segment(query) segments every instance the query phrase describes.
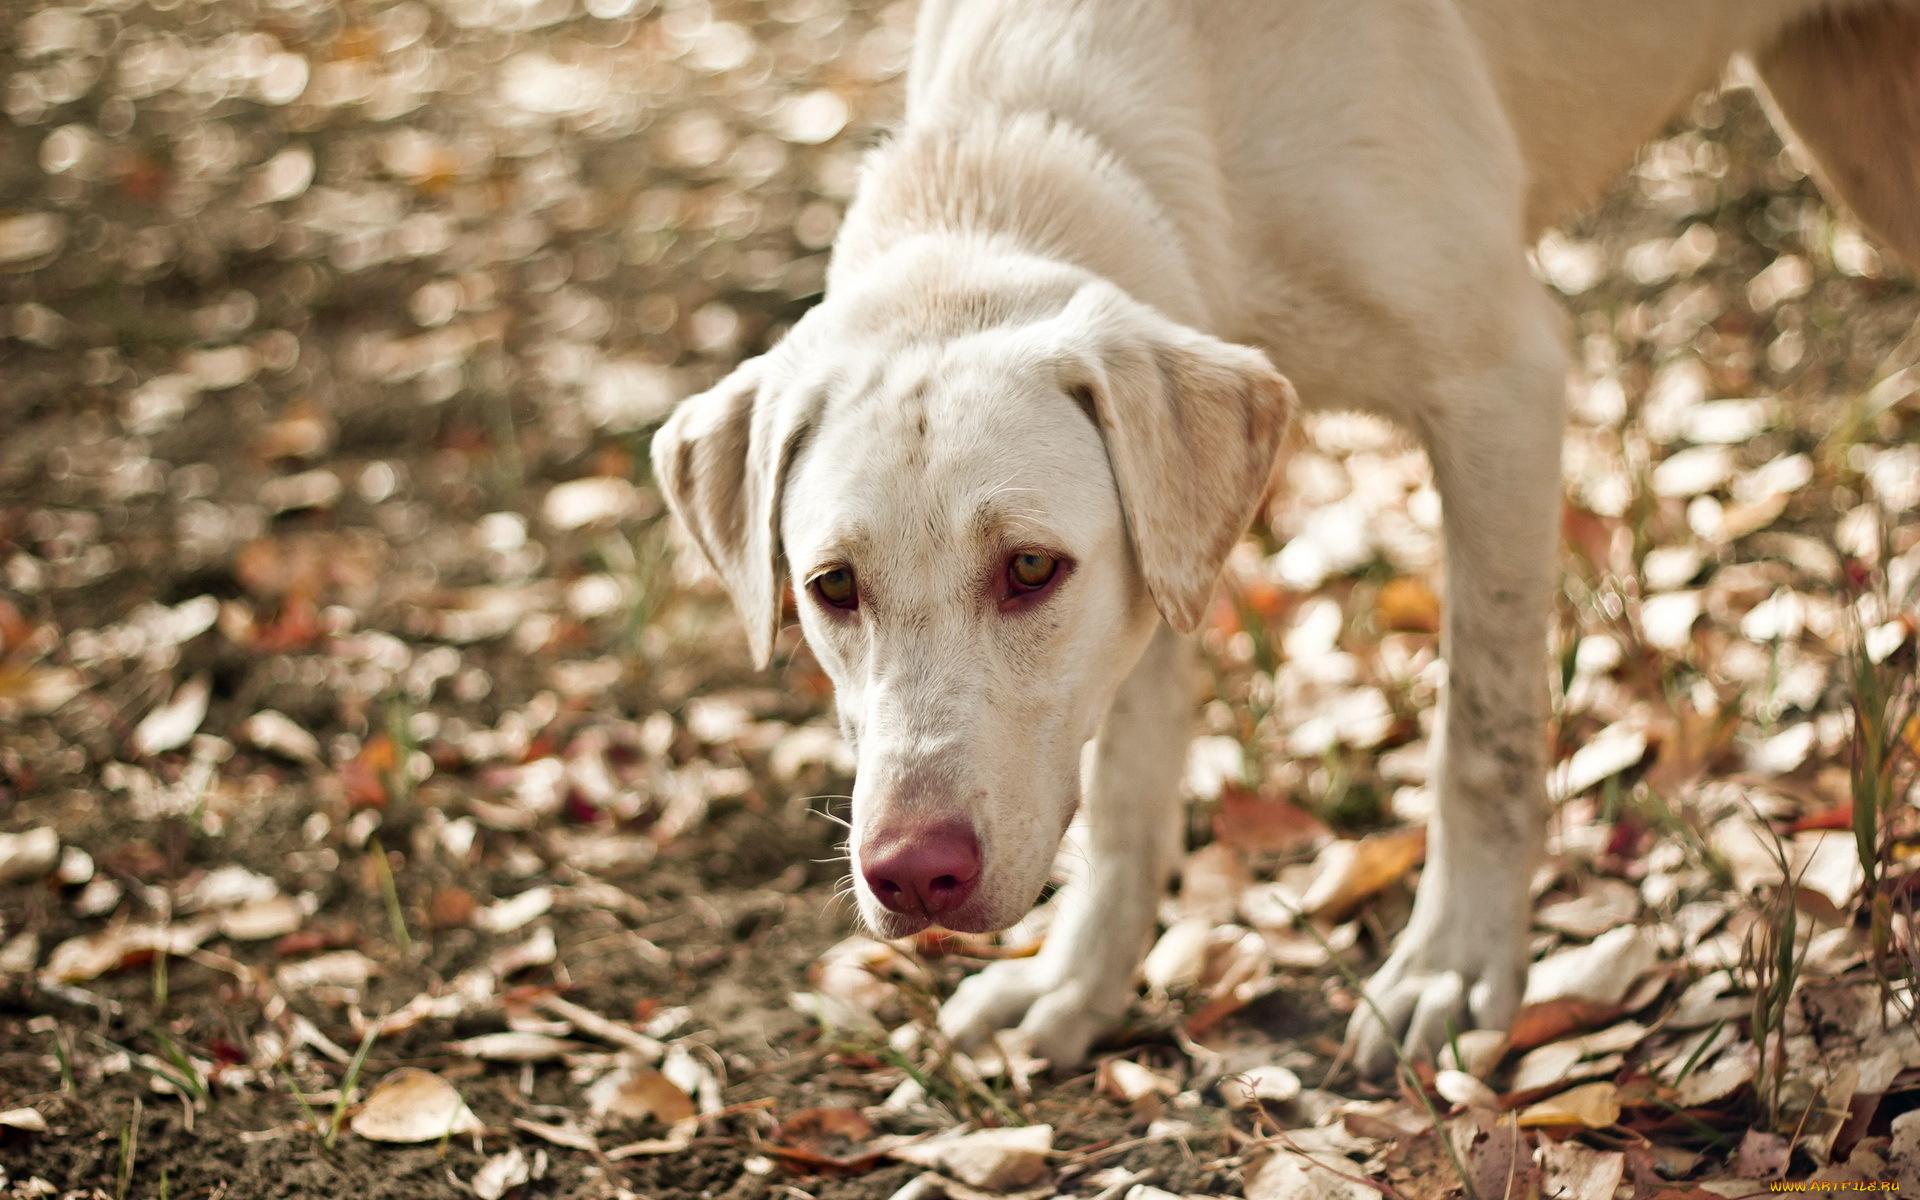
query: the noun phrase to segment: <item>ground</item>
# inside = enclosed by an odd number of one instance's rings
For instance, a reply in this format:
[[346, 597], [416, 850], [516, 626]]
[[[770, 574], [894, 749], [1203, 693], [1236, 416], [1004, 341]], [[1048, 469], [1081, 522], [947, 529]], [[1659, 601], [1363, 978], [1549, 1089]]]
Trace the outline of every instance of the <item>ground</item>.
[[[955, 1126], [1053, 1126], [1042, 1191], [1291, 1196], [1364, 1186], [1298, 1172], [1306, 1149], [1407, 1200], [1461, 1193], [1465, 1177], [1601, 1200], [1701, 1187], [1723, 1196], [1779, 1176], [1917, 1181], [1920, 1047], [1911, 1028], [1915, 587], [1920, 565], [1920, 290], [1819, 195], [1740, 85], [1698, 102], [1592, 215], [1536, 248], [1540, 276], [1567, 298], [1574, 347], [1564, 593], [1555, 636], [1556, 817], [1538, 917], [1536, 993], [1512, 1047], [1460, 1045], [1458, 1071], [1378, 1092], [1337, 1071], [1337, 1038], [1417, 879], [1436, 674], [1437, 507], [1420, 454], [1376, 421], [1322, 416], [1302, 429], [1270, 509], [1231, 565], [1210, 630], [1190, 790], [1189, 861], [1140, 1005], [1095, 1072], [1033, 1075], [1017, 1054], [956, 1056], [911, 1028], [965, 972], [1040, 935], [864, 943], [838, 891], [846, 772], [824, 679], [790, 628], [761, 674], [723, 597], [667, 529], [644, 449], [665, 409], [773, 340], [813, 299], [860, 152], [896, 117], [912, 7], [813, 0], [110, 1], [0, 14], [0, 824], [0, 1044], [0, 1161], [14, 1195], [215, 1196], [888, 1197], [928, 1172], [883, 1150]], [[371, 1140], [379, 1119], [426, 1120], [377, 1084], [402, 1067], [434, 1072], [483, 1128]], [[1459, 1162], [1426, 1128], [1448, 1120]]]

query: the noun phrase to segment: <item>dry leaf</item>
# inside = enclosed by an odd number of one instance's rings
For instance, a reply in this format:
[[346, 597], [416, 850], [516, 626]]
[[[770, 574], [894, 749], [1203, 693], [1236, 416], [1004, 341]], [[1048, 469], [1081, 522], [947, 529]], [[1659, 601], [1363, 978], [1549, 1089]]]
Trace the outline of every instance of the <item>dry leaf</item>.
[[1287, 1103], [1298, 1097], [1302, 1089], [1301, 1081], [1293, 1071], [1276, 1065], [1263, 1065], [1230, 1075], [1221, 1080], [1218, 1085], [1222, 1099], [1232, 1108], [1250, 1107], [1262, 1102]]
[[238, 941], [255, 941], [281, 937], [300, 928], [305, 915], [298, 901], [288, 896], [277, 896], [250, 902], [220, 913], [218, 931], [221, 936]]
[[1442, 1069], [1435, 1074], [1434, 1089], [1441, 1097], [1458, 1106], [1493, 1109], [1497, 1108], [1499, 1103], [1497, 1094], [1475, 1076], [1459, 1070]]
[[1219, 842], [1250, 854], [1286, 853], [1321, 844], [1332, 836], [1324, 822], [1306, 810], [1282, 798], [1266, 796], [1230, 781], [1221, 788], [1218, 799], [1219, 807], [1214, 817], [1214, 829]]
[[1180, 916], [1204, 919], [1216, 924], [1231, 921], [1236, 913], [1240, 897], [1252, 880], [1246, 863], [1238, 851], [1222, 842], [1215, 842], [1189, 854], [1181, 872], [1181, 887], [1176, 903]]
[[1468, 1173], [1474, 1183], [1474, 1194], [1484, 1200], [1539, 1200], [1541, 1192], [1541, 1172], [1534, 1160], [1525, 1135], [1510, 1114], [1497, 1115], [1489, 1112], [1478, 1115], [1478, 1128], [1464, 1155]]
[[843, 1171], [864, 1170], [883, 1157], [885, 1150], [867, 1145], [874, 1133], [873, 1125], [859, 1110], [848, 1108], [809, 1108], [795, 1113], [780, 1123], [777, 1137], [763, 1146], [766, 1151], [810, 1172], [822, 1170]]
[[175, 749], [186, 744], [199, 729], [206, 716], [211, 694], [210, 677], [203, 673], [195, 676], [175, 690], [169, 700], [153, 709], [134, 729], [131, 739], [131, 747], [136, 755], [144, 757]]
[[0, 834], [0, 883], [13, 884], [39, 878], [53, 870], [60, 857], [61, 842], [55, 830], [48, 825], [21, 832]]
[[1403, 576], [1388, 581], [1381, 587], [1376, 600], [1380, 628], [1387, 630], [1432, 633], [1438, 632], [1440, 627], [1440, 599], [1422, 578]]
[[1096, 1090], [1109, 1097], [1132, 1105], [1153, 1095], [1174, 1095], [1180, 1088], [1176, 1080], [1136, 1062], [1115, 1058], [1102, 1062], [1096, 1074]]
[[1629, 924], [1639, 915], [1641, 900], [1639, 890], [1624, 881], [1613, 879], [1593, 879], [1579, 896], [1543, 906], [1535, 914], [1535, 923], [1575, 938], [1592, 939], [1614, 928]]
[[275, 984], [282, 992], [294, 992], [321, 986], [362, 989], [371, 977], [380, 971], [379, 964], [360, 952], [348, 950], [332, 952], [301, 961], [282, 965], [275, 972]]
[[546, 887], [535, 887], [512, 897], [478, 909], [472, 914], [471, 923], [475, 928], [494, 933], [503, 933], [517, 930], [551, 910], [554, 902], [553, 889]]
[[319, 760], [321, 748], [317, 738], [284, 714], [267, 708], [255, 713], [244, 721], [240, 728], [241, 737], [254, 746], [294, 761], [311, 763]]
[[1530, 1006], [1564, 998], [1597, 1005], [1618, 1005], [1629, 990], [1659, 960], [1658, 938], [1652, 930], [1630, 925], [1607, 932], [1588, 945], [1562, 951], [1534, 964], [1529, 973], [1524, 1003]]
[[22, 1107], [0, 1112], [0, 1126], [29, 1132], [44, 1133], [48, 1128], [45, 1118], [38, 1110], [30, 1107]]
[[1731, 1168], [1740, 1176], [1753, 1179], [1768, 1180], [1780, 1178], [1787, 1170], [1792, 1154], [1792, 1142], [1783, 1135], [1750, 1128], [1744, 1135]]
[[1345, 1158], [1330, 1154], [1306, 1155], [1283, 1151], [1273, 1155], [1245, 1183], [1246, 1200], [1378, 1200], [1381, 1191], [1365, 1182], [1360, 1167]]
[[1305, 914], [1339, 922], [1364, 900], [1400, 880], [1424, 857], [1427, 836], [1424, 827], [1369, 835], [1358, 841], [1335, 841], [1323, 849], [1316, 863], [1316, 874], [1300, 903]]
[[477, 1200], [499, 1200], [508, 1192], [531, 1180], [531, 1168], [525, 1154], [516, 1146], [501, 1154], [490, 1157], [475, 1174], [469, 1186]]
[[1467, 1030], [1450, 1039], [1437, 1056], [1438, 1064], [1441, 1068], [1458, 1070], [1483, 1081], [1499, 1065], [1509, 1046], [1508, 1034], [1496, 1030]]
[[1591, 1149], [1574, 1140], [1558, 1141], [1546, 1140], [1537, 1151], [1537, 1158], [1544, 1170], [1543, 1194], [1562, 1200], [1613, 1200], [1625, 1172], [1625, 1156], [1618, 1152]]
[[356, 1135], [368, 1140], [397, 1143], [421, 1143], [483, 1130], [483, 1126], [466, 1105], [456, 1088], [436, 1074], [415, 1068], [400, 1068], [387, 1075], [377, 1084], [348, 1126]]
[[1518, 1121], [1522, 1127], [1555, 1127], [1575, 1125], [1593, 1129], [1605, 1128], [1618, 1123], [1620, 1111], [1615, 1084], [1603, 1081], [1583, 1085], [1532, 1105], [1522, 1111]]
[[123, 966], [145, 961], [154, 954], [162, 951], [175, 956], [184, 956], [199, 947], [213, 931], [215, 923], [207, 919], [166, 925], [132, 924], [115, 926], [95, 934], [70, 939], [55, 947], [41, 973], [43, 978], [59, 983], [84, 983]]
[[1205, 969], [1208, 949], [1214, 922], [1204, 917], [1185, 917], [1173, 923], [1160, 937], [1142, 963], [1141, 974], [1149, 986], [1162, 993], [1191, 987], [1199, 982]]
[[588, 1110], [595, 1117], [637, 1121], [651, 1118], [671, 1126], [696, 1116], [697, 1111], [695, 1101], [686, 1090], [652, 1067], [624, 1061], [620, 1066], [594, 1083], [587, 1091]]
[[566, 1055], [579, 1053], [589, 1048], [586, 1043], [537, 1033], [521, 1032], [503, 1032], [474, 1037], [447, 1043], [447, 1049], [467, 1057], [498, 1062], [543, 1062], [557, 1060]]
[[1053, 1128], [1049, 1124], [1012, 1128], [996, 1128], [897, 1147], [889, 1152], [893, 1158], [945, 1172], [971, 1187], [1004, 1190], [1035, 1184], [1047, 1174], [1047, 1160], [1052, 1147]]

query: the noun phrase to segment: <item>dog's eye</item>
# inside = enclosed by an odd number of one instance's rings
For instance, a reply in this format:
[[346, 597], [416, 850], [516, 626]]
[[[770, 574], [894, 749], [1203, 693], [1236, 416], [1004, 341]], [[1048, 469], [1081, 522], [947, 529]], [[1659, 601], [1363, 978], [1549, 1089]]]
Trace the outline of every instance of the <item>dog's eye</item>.
[[852, 571], [846, 568], [835, 568], [814, 578], [811, 589], [824, 605], [850, 611], [858, 607], [858, 592]]
[[1058, 568], [1058, 560], [1053, 556], [1036, 552], [1023, 552], [1012, 556], [1009, 561], [1008, 572], [1009, 578], [1016, 591], [1032, 591], [1043, 587], [1052, 580]]

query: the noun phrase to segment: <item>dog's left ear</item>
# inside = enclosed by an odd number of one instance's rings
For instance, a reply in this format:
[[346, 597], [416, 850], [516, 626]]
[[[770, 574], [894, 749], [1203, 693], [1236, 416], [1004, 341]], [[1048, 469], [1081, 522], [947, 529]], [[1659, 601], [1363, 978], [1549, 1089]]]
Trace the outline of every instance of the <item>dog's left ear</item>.
[[654, 475], [672, 512], [682, 521], [725, 585], [745, 625], [753, 660], [762, 669], [768, 664], [779, 623], [784, 579], [778, 534], [779, 502], [787, 467], [814, 414], [811, 406], [793, 397], [772, 394], [763, 357], [746, 362], [709, 391], [684, 399], [655, 436], [650, 449]]
[[1053, 322], [1065, 343], [1059, 358], [1062, 384], [1089, 410], [1105, 439], [1133, 547], [1152, 597], [1166, 622], [1182, 633], [1195, 632], [1204, 620], [1216, 579], [1232, 548], [1254, 516], [1297, 402], [1292, 386], [1259, 351], [1216, 339], [1171, 321], [1103, 281], [1082, 288]]

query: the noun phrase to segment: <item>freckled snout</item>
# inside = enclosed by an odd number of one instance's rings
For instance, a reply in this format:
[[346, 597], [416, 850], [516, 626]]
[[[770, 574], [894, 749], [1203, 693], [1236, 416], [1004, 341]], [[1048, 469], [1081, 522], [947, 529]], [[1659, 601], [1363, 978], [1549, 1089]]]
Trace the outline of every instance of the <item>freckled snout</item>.
[[890, 912], [934, 920], [961, 907], [972, 896], [981, 873], [981, 854], [978, 840], [971, 826], [961, 821], [905, 826], [882, 829], [872, 838], [867, 852], [862, 855], [862, 874], [874, 898]]

